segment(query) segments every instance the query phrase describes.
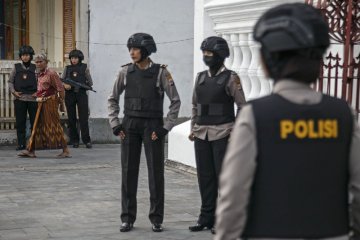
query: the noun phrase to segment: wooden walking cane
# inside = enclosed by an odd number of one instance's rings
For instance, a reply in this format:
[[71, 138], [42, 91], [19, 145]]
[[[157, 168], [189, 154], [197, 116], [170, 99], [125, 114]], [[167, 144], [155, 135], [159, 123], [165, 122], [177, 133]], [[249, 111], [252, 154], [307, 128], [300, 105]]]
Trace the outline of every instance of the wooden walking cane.
[[39, 119], [42, 106], [43, 102], [39, 102], [34, 122], [32, 129], [32, 131], [31, 135], [27, 149], [30, 153], [31, 152], [33, 151], [35, 146], [33, 146], [35, 143], [35, 135], [37, 127], [37, 126]]

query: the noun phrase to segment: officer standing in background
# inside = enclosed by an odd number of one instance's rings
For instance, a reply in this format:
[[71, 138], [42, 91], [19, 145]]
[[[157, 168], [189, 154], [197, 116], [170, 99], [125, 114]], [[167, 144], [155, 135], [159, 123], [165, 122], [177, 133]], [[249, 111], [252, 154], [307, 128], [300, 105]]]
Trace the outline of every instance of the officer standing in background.
[[205, 39], [202, 43], [201, 48], [203, 52], [203, 61], [210, 68], [198, 74], [195, 83], [192, 104], [191, 132], [189, 139], [194, 142], [198, 180], [199, 184], [201, 199], [201, 212], [197, 222], [194, 226], [189, 227], [189, 231], [201, 231], [205, 228], [212, 229], [213, 234], [214, 230], [216, 202], [218, 194], [218, 180], [230, 133], [235, 122], [234, 103], [236, 103], [238, 112], [245, 100], [239, 76], [234, 72], [227, 69], [224, 65], [225, 58], [229, 57], [229, 48], [226, 40], [220, 37], [213, 36]]
[[[345, 101], [325, 95], [312, 89], [310, 84], [315, 82], [319, 75], [321, 59], [329, 45], [329, 27], [317, 10], [311, 6], [299, 3], [281, 5], [271, 9], [264, 14], [257, 23], [254, 30], [254, 39], [261, 43], [261, 53], [267, 74], [275, 81], [273, 93], [269, 96], [253, 101], [242, 109], [231, 136], [220, 179], [220, 194], [217, 211], [217, 233], [214, 240], [234, 240], [241, 236], [246, 239], [260, 238], [265, 239], [348, 239], [350, 223], [352, 225], [355, 240], [360, 238], [360, 131], [351, 109]], [[349, 222], [349, 189], [352, 195], [351, 220]]]
[[[85, 89], [81, 88], [77, 89], [68, 84], [64, 83], [65, 93], [65, 103], [67, 111], [70, 134], [70, 142], [74, 148], [79, 148], [79, 134], [77, 126], [76, 106], [77, 106], [82, 142], [85, 144], [86, 148], [92, 148], [91, 140], [89, 133], [89, 125], [88, 121], [89, 117], [89, 112], [88, 95]], [[82, 63], [84, 56], [82, 51], [76, 49], [69, 52], [70, 65], [66, 66], [61, 77], [63, 80], [69, 78], [74, 81], [87, 85], [91, 87], [93, 83], [87, 64]]]
[[16, 150], [24, 150], [26, 147], [26, 124], [27, 114], [29, 114], [31, 128], [32, 130], [36, 114], [37, 108], [36, 96], [34, 95], [37, 90], [37, 81], [35, 72], [36, 68], [35, 64], [30, 63], [33, 59], [34, 51], [32, 47], [27, 45], [23, 45], [19, 50], [19, 56], [23, 63], [16, 63], [11, 73], [8, 81], [9, 85], [9, 89], [15, 98], [14, 103], [15, 108], [16, 124], [18, 144]]
[[[120, 228], [120, 232], [127, 232], [131, 230], [136, 219], [137, 207], [137, 203], [136, 196], [137, 192], [140, 158], [142, 143], [144, 143], [145, 152], [147, 161], [150, 193], [150, 208], [149, 217], [152, 224], [152, 231], [161, 233], [164, 214], [164, 149], [165, 135], [172, 129], [178, 116], [181, 102], [173, 80], [165, 65], [156, 64], [149, 58], [150, 54], [156, 52], [156, 45], [152, 36], [145, 33], [136, 33], [129, 38], [127, 45], [131, 57], [133, 62], [123, 66], [115, 82], [113, 91], [108, 100], [109, 116], [109, 121], [115, 135], [120, 137], [122, 142], [121, 147], [122, 182], [122, 209], [121, 218], [122, 224]], [[163, 120], [163, 108], [164, 92], [170, 100], [169, 112], [164, 123]], [[121, 124], [118, 117], [120, 111], [119, 104], [120, 95], [125, 91], [124, 101], [124, 117]]]

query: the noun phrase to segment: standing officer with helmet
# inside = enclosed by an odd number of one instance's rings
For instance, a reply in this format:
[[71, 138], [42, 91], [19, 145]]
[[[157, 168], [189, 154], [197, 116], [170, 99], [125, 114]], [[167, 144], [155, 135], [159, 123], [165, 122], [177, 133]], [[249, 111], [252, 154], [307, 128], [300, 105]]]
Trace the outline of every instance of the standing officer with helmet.
[[205, 228], [211, 229], [213, 234], [214, 232], [216, 202], [218, 194], [218, 180], [229, 137], [231, 131], [235, 120], [234, 103], [236, 103], [238, 112], [245, 100], [239, 76], [234, 72], [227, 69], [224, 65], [225, 58], [229, 57], [229, 48], [226, 40], [220, 37], [212, 36], [203, 41], [200, 48], [203, 52], [203, 60], [209, 69], [199, 73], [197, 76], [193, 93], [192, 106], [191, 131], [189, 139], [194, 142], [198, 180], [201, 198], [201, 212], [196, 224], [189, 227], [189, 231], [201, 231]]
[[[159, 233], [163, 230], [162, 225], [164, 214], [164, 144], [165, 136], [173, 127], [177, 118], [180, 107], [180, 99], [173, 80], [165, 65], [156, 64], [149, 58], [150, 54], [156, 52], [156, 45], [152, 36], [145, 33], [136, 33], [129, 38], [127, 45], [131, 57], [133, 62], [122, 66], [122, 68], [115, 82], [113, 91], [108, 100], [109, 115], [109, 119], [114, 135], [119, 136], [122, 142], [121, 147], [122, 182], [122, 209], [121, 218], [122, 224], [120, 228], [120, 232], [127, 232], [131, 230], [136, 219], [137, 205], [136, 195], [137, 191], [140, 158], [142, 143], [144, 143], [145, 152], [147, 161], [150, 193], [150, 210], [149, 217], [152, 224], [152, 230]], [[164, 92], [170, 100], [169, 112], [164, 123], [163, 120], [163, 108]], [[125, 91], [124, 101], [124, 117], [121, 124], [118, 117], [120, 111], [119, 104], [120, 95]]]
[[26, 124], [27, 114], [29, 114], [30, 124], [32, 129], [36, 114], [37, 109], [37, 105], [36, 98], [35, 94], [37, 90], [37, 81], [35, 72], [36, 68], [35, 64], [30, 63], [33, 59], [34, 51], [32, 47], [27, 45], [23, 45], [19, 50], [19, 56], [22, 61], [23, 62], [15, 64], [8, 81], [9, 85], [9, 89], [15, 98], [14, 103], [15, 108], [16, 124], [18, 144], [16, 150], [24, 150], [26, 147]]
[[[89, 112], [88, 95], [85, 88], [80, 88], [77, 89], [68, 84], [64, 83], [65, 93], [65, 103], [67, 111], [70, 133], [70, 143], [72, 143], [74, 148], [79, 148], [79, 135], [77, 127], [76, 106], [78, 111], [80, 128], [81, 132], [81, 137], [83, 142], [87, 148], [92, 148], [91, 140], [89, 133], [89, 125], [88, 121], [89, 117]], [[82, 51], [76, 49], [69, 52], [70, 65], [66, 66], [64, 70], [61, 78], [64, 80], [68, 78], [79, 83], [87, 85], [91, 87], [93, 84], [89, 69], [87, 68], [87, 64], [82, 63], [84, 56]]]
[[261, 53], [267, 74], [275, 81], [273, 93], [269, 96], [255, 100], [243, 108], [235, 124], [225, 158], [220, 180], [220, 193], [217, 212], [217, 231], [216, 240], [233, 240], [241, 236], [246, 239], [260, 238], [265, 239], [348, 239], [350, 223], [349, 218], [349, 189], [352, 194], [351, 220], [355, 239], [360, 238], [360, 131], [351, 109], [345, 101], [314, 91], [310, 86], [319, 76], [321, 58], [329, 45], [328, 25], [317, 10], [311, 6], [299, 3], [281, 5], [271, 9], [264, 14], [257, 23], [254, 30], [254, 37], [261, 45]]

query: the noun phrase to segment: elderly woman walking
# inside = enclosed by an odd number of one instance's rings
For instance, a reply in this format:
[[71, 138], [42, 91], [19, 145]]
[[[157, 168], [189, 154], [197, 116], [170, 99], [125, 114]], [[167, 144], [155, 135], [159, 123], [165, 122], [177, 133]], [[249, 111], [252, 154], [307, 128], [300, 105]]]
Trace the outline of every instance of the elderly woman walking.
[[60, 123], [60, 119], [58, 111], [59, 106], [63, 106], [64, 92], [64, 88], [60, 79], [57, 73], [47, 68], [48, 60], [46, 54], [37, 54], [34, 59], [38, 72], [38, 86], [36, 95], [37, 97], [38, 107], [33, 128], [29, 142], [25, 151], [17, 155], [21, 157], [36, 157], [35, 150], [46, 149], [63, 149], [63, 152], [56, 156], [63, 158], [70, 157], [70, 155], [64, 135], [62, 127]]

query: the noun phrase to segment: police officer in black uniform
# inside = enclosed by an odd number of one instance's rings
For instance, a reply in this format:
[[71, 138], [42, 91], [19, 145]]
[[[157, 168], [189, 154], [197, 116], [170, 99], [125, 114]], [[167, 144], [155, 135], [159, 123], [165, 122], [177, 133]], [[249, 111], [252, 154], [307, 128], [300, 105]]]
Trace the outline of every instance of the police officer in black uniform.
[[[314, 91], [310, 86], [319, 76], [321, 59], [329, 45], [329, 28], [318, 10], [309, 5], [298, 3], [281, 5], [271, 9], [264, 14], [257, 23], [254, 30], [254, 39], [261, 44], [261, 53], [267, 74], [275, 81], [273, 93], [269, 96], [252, 101], [249, 105], [243, 107], [233, 129], [220, 178], [220, 194], [217, 211], [217, 233], [214, 240], [233, 240], [241, 236], [246, 239], [348, 239], [349, 229], [351, 223], [355, 233], [360, 234], [360, 129], [351, 109], [345, 101]], [[353, 197], [351, 211], [349, 211], [349, 190]]]
[[8, 81], [9, 85], [9, 91], [13, 94], [15, 98], [14, 103], [15, 108], [16, 124], [18, 144], [16, 150], [24, 150], [26, 147], [26, 123], [27, 115], [29, 115], [31, 130], [35, 119], [37, 108], [36, 96], [34, 95], [37, 90], [37, 81], [35, 72], [36, 68], [35, 64], [32, 64], [31, 61], [33, 59], [34, 51], [32, 47], [27, 45], [23, 45], [19, 50], [19, 56], [23, 62], [17, 63], [11, 73]]
[[[65, 93], [65, 103], [67, 111], [70, 134], [70, 143], [72, 143], [74, 148], [79, 148], [79, 134], [77, 126], [76, 108], [77, 106], [82, 142], [85, 144], [86, 148], [92, 148], [91, 140], [89, 133], [89, 125], [88, 121], [89, 117], [89, 112], [88, 95], [86, 89], [82, 88], [77, 89], [69, 84], [64, 83]], [[71, 64], [65, 67], [61, 78], [64, 79], [69, 78], [74, 81], [87, 85], [91, 87], [93, 83], [87, 64], [82, 63], [84, 56], [82, 51], [76, 49], [69, 52], [69, 57]]]
[[[137, 201], [136, 199], [138, 180], [140, 158], [142, 143], [144, 143], [145, 153], [147, 161], [150, 193], [150, 208], [149, 217], [152, 224], [152, 230], [159, 233], [163, 230], [162, 225], [164, 214], [164, 144], [165, 136], [173, 127], [177, 118], [180, 106], [180, 99], [172, 77], [164, 65], [156, 64], [149, 58], [150, 54], [156, 52], [156, 45], [152, 36], [145, 33], [136, 33], [129, 38], [127, 45], [133, 62], [123, 66], [114, 85], [113, 91], [108, 100], [110, 124], [115, 135], [120, 137], [122, 142], [121, 147], [122, 182], [122, 209], [121, 218], [122, 224], [120, 228], [120, 232], [127, 232], [131, 230], [136, 219], [137, 207]], [[120, 110], [119, 105], [119, 100], [120, 96], [125, 90], [124, 103], [124, 117], [121, 124], [118, 115]], [[164, 123], [163, 118], [163, 103], [165, 92], [170, 101], [169, 111]]]
[[227, 69], [224, 65], [224, 61], [229, 55], [229, 48], [226, 40], [220, 37], [212, 36], [203, 41], [200, 48], [203, 52], [203, 60], [209, 69], [199, 73], [196, 78], [192, 102], [193, 106], [192, 111], [191, 129], [190, 140], [194, 141], [198, 181], [200, 190], [201, 200], [201, 212], [196, 224], [189, 227], [189, 231], [200, 231], [206, 228], [214, 230], [216, 202], [218, 194], [218, 179], [229, 136], [235, 120], [234, 103], [236, 103], [238, 111], [245, 102], [244, 94], [241, 85], [239, 76], [233, 71]]

